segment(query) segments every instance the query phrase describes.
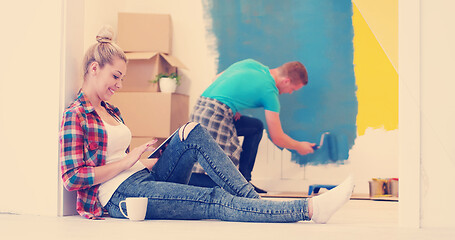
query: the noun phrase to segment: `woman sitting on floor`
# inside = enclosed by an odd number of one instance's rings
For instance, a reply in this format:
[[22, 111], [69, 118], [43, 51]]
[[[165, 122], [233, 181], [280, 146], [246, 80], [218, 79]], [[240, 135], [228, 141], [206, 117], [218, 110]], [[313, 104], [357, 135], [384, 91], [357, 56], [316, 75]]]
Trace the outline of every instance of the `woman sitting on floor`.
[[[112, 40], [113, 33], [110, 28], [103, 28], [96, 38], [98, 42], [87, 50], [84, 60], [84, 81], [77, 98], [64, 113], [60, 133], [60, 152], [61, 170], [64, 186], [71, 191], [77, 190], [77, 210], [79, 214], [91, 219], [99, 219], [105, 209], [111, 217], [124, 218], [119, 208], [119, 202], [128, 197], [148, 197], [146, 219], [216, 219], [228, 221], [255, 222], [291, 222], [312, 220], [317, 223], [325, 223], [342, 206], [348, 201], [353, 189], [353, 180], [349, 178], [337, 187], [317, 197], [288, 201], [272, 201], [262, 200], [251, 184], [249, 184], [217, 144], [201, 125], [191, 122], [181, 127], [159, 159], [138, 161], [145, 151], [153, 149], [152, 145], [157, 141], [150, 141], [128, 152], [132, 133], [124, 124], [119, 110], [107, 102], [122, 86], [123, 77], [125, 76], [127, 59], [124, 53]], [[213, 188], [196, 187], [187, 185], [195, 162], [199, 163], [218, 186]]]

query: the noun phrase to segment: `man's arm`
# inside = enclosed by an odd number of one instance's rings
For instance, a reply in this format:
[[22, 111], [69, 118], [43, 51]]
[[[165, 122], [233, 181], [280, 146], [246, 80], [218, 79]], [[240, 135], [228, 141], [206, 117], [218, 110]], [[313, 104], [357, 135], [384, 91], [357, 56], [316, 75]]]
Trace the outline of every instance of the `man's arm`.
[[290, 149], [296, 150], [299, 154], [304, 155], [309, 154], [314, 152], [313, 147], [316, 143], [304, 142], [305, 141], [300, 142], [293, 139], [283, 132], [280, 119], [279, 113], [271, 111], [265, 110], [265, 115], [268, 128], [270, 137], [273, 143], [280, 147]]

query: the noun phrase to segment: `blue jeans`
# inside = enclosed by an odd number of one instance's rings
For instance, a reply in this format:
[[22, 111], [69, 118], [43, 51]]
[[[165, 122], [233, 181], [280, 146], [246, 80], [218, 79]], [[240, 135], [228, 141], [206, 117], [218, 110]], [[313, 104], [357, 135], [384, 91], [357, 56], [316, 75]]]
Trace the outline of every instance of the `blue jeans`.
[[[283, 202], [262, 200], [259, 196], [236, 168], [232, 162], [204, 128], [198, 124], [183, 142], [178, 135], [173, 138], [152, 170], [144, 169], [132, 175], [119, 186], [105, 207], [111, 217], [124, 218], [119, 209], [118, 203], [128, 197], [147, 197], [148, 201], [146, 219], [216, 219], [228, 221], [257, 222], [293, 222], [301, 220], [309, 220], [307, 203], [306, 199]], [[193, 165], [197, 160], [206, 172], [219, 186], [212, 188], [207, 188], [187, 185], [190, 177]]]
[[[252, 177], [252, 173], [254, 166], [258, 150], [259, 145], [263, 135], [264, 126], [261, 120], [255, 118], [244, 116], [242, 115], [239, 120], [235, 121], [234, 123], [238, 136], [243, 136], [242, 150], [239, 161], [239, 170], [247, 181], [251, 181]], [[189, 184], [191, 185], [207, 187], [212, 187], [217, 185], [211, 178], [204, 174], [198, 173], [193, 173], [193, 175], [191, 176]]]

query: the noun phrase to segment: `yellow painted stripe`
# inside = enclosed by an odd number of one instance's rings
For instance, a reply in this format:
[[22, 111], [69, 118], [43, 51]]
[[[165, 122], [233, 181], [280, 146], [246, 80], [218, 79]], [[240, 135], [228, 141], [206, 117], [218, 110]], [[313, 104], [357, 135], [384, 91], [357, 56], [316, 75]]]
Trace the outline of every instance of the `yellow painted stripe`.
[[383, 50], [386, 54], [397, 72], [398, 70], [398, 0], [382, 0], [378, 1], [366, 0], [352, 0], [353, 3], [358, 9], [381, 46]]
[[358, 106], [357, 127], [359, 136], [364, 134], [367, 128], [383, 128], [386, 130], [393, 130], [398, 128], [398, 74], [389, 60], [364, 19], [355, 5], [353, 3], [354, 49], [354, 68], [357, 86], [358, 88], [357, 92]]

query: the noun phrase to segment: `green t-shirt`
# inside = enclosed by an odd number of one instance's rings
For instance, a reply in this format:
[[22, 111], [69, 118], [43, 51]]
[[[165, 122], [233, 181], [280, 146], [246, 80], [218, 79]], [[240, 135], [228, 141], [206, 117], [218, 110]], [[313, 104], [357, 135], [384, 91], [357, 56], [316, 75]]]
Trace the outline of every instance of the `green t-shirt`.
[[240, 61], [227, 68], [202, 94], [202, 96], [218, 100], [231, 108], [234, 114], [244, 109], [262, 107], [266, 110], [276, 112], [280, 112], [279, 93], [274, 79], [271, 75], [268, 67], [252, 59], [245, 59], [247, 60]]

